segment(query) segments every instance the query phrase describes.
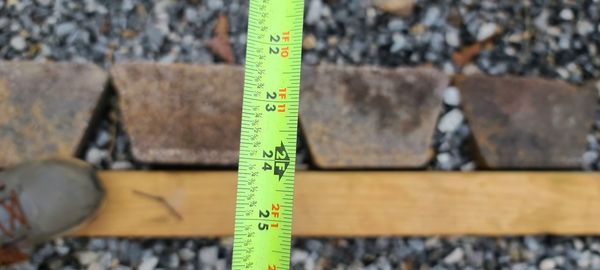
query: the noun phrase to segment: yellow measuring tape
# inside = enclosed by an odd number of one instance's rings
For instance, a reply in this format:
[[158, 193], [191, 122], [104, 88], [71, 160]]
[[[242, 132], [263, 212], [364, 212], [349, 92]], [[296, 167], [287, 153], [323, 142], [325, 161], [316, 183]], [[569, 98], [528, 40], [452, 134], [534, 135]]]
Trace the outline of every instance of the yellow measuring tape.
[[274, 270], [289, 269], [294, 183], [295, 163], [300, 80], [304, 0], [250, 0], [244, 86], [240, 152], [232, 268], [237, 269], [251, 269]]

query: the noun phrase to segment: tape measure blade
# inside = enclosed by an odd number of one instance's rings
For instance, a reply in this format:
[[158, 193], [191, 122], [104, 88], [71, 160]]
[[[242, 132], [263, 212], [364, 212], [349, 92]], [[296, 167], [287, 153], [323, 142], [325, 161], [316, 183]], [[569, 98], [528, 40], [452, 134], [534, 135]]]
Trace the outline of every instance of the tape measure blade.
[[268, 270], [289, 269], [295, 164], [301, 59], [304, 0], [250, 0], [248, 24], [241, 135], [237, 198], [236, 203], [235, 230], [232, 265], [232, 269], [263, 269]]

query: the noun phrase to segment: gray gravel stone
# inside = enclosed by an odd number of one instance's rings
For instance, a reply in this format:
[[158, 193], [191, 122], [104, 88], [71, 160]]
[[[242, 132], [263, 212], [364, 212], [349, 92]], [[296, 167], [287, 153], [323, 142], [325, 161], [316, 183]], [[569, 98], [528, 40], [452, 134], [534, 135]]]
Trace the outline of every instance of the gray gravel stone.
[[56, 26], [55, 31], [55, 35], [59, 37], [63, 37], [68, 35], [72, 33], [76, 30], [77, 26], [76, 27], [75, 23], [69, 22], [64, 22], [66, 23], [62, 23]]

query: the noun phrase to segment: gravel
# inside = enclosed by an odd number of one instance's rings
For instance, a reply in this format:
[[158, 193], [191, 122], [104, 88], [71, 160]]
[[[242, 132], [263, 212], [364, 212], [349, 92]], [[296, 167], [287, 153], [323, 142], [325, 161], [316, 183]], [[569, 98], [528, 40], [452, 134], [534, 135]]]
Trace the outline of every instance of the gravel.
[[[538, 269], [600, 269], [600, 237], [556, 237], [528, 236], [499, 238], [483, 237], [465, 237], [443, 238], [438, 237], [374, 238], [302, 238], [292, 240], [291, 269], [493, 269], [508, 269], [515, 270]], [[181, 239], [141, 240], [106, 238], [91, 239], [77, 238], [65, 238], [40, 246], [30, 262], [13, 267], [9, 269], [192, 269], [230, 269], [231, 265], [232, 239]]]
[[[304, 64], [330, 63], [348, 65], [410, 66], [431, 64], [451, 75], [484, 73], [496, 75], [511, 74], [555, 78], [578, 84], [600, 77], [600, 3], [596, 1], [523, 1], [419, 0], [411, 16], [392, 16], [371, 6], [370, 1], [352, 0], [323, 1], [306, 0]], [[127, 0], [116, 2], [107, 0], [12, 0], [0, 2], [0, 56], [4, 59], [21, 59], [83, 62], [90, 61], [107, 68], [117, 62], [131, 60], [151, 60], [166, 63], [178, 62], [204, 64], [220, 61], [210, 52], [208, 45], [218, 15], [226, 14], [230, 27], [229, 38], [237, 64], [243, 64], [246, 37], [247, 1], [236, 0], [172, 1]], [[432, 238], [324, 239], [295, 239], [292, 255], [292, 269], [600, 269], [600, 238], [557, 237], [491, 238]], [[66, 238], [40, 245], [29, 262], [13, 269], [155, 269], [228, 269], [232, 239], [137, 240], [104, 238]], [[440, 170], [472, 170], [477, 169], [469, 150], [470, 129], [461, 112], [460, 95], [456, 88], [450, 87], [444, 93], [444, 109], [435, 136], [435, 154], [430, 168]], [[116, 169], [149, 168], [132, 160], [128, 147], [129, 141], [119, 121], [119, 114], [113, 98], [83, 157], [98, 167]], [[591, 170], [600, 169], [598, 140], [600, 136], [600, 112], [588, 138], [588, 148], [582, 155], [582, 169]], [[460, 67], [451, 56], [465, 45], [491, 40], [471, 63]], [[301, 167], [308, 167], [309, 158], [306, 149], [300, 140]]]

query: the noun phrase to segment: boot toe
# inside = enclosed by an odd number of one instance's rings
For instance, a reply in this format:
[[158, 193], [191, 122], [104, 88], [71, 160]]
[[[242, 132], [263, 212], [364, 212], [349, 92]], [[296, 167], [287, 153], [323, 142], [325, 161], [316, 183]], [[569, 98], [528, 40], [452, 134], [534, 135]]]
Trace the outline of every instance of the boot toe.
[[32, 243], [43, 241], [71, 230], [92, 217], [101, 205], [105, 192], [92, 167], [80, 161], [55, 159], [51, 160], [38, 161], [22, 165], [14, 169], [12, 177], [20, 182], [18, 193], [22, 204], [23, 210], [26, 214], [31, 230], [29, 237]]

